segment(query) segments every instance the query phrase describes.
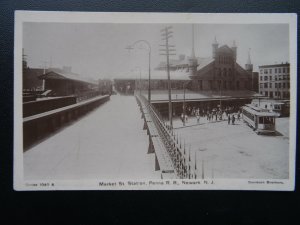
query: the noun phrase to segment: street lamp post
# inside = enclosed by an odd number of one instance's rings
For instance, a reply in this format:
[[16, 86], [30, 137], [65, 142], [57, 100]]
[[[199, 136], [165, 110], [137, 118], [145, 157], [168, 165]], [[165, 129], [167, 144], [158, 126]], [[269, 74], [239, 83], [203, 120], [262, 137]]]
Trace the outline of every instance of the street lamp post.
[[128, 48], [129, 50], [134, 48], [135, 45], [139, 43], [143, 43], [147, 45], [148, 49], [148, 60], [149, 66], [148, 70], [149, 74], [148, 83], [148, 102], [150, 106], [151, 102], [151, 82], [150, 84], [151, 78], [151, 46], [149, 42], [145, 40], [137, 40], [137, 41], [132, 44], [133, 45], [128, 46]]

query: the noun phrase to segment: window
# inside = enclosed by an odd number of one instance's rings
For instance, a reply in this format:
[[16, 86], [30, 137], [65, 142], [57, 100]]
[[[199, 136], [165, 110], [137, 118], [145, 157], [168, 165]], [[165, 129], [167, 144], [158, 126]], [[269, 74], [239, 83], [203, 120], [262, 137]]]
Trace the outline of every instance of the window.
[[281, 68], [278, 68], [278, 73], [281, 73]]
[[272, 88], [272, 83], [269, 83], [269, 88]]
[[272, 76], [269, 76], [269, 80], [271, 81], [272, 80]]
[[260, 74], [263, 74], [263, 70], [261, 68], [260, 70]]
[[290, 72], [290, 68], [288, 66], [287, 70], [288, 74]]
[[264, 80], [263, 79], [263, 76], [260, 76], [260, 81]]
[[281, 88], [281, 83], [278, 83], [278, 88]]
[[229, 76], [233, 75], [232, 74], [231, 68], [229, 68], [228, 73]]
[[268, 91], [265, 91], [265, 96], [268, 96]]
[[263, 88], [263, 83], [260, 83], [260, 88]]
[[202, 90], [203, 87], [202, 82], [203, 84], [202, 80], [198, 80], [199, 89]]
[[271, 90], [269, 93], [271, 98], [273, 98], [273, 92]]
[[267, 81], [268, 80], [268, 76], [264, 76], [264, 80]]
[[275, 75], [275, 81], [277, 81], [277, 75]]
[[223, 70], [223, 76], [227, 76], [227, 69], [225, 67]]
[[269, 73], [271, 74], [272, 73], [272, 69], [269, 69]]
[[275, 68], [275, 73], [277, 73], [277, 68]]
[[283, 83], [283, 88], [287, 87], [286, 86], [286, 83]]
[[286, 68], [283, 68], [283, 73], [287, 72], [286, 71]]
[[275, 88], [279, 87], [278, 86], [277, 82], [276, 84], [275, 82]]
[[236, 85], [237, 89], [241, 88], [240, 87], [240, 82], [238, 81], [237, 80]]
[[268, 70], [266, 69], [264, 69], [264, 74], [268, 74]]
[[264, 83], [264, 88], [268, 88], [268, 83]]

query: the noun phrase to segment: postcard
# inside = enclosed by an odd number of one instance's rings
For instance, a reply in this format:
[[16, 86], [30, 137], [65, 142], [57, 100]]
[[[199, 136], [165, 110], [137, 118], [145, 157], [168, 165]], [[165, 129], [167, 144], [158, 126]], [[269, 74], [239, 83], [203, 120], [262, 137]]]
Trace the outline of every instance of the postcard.
[[66, 12], [40, 11], [15, 11], [14, 69], [14, 189], [19, 191], [34, 190], [38, 191], [55, 190], [246, 190], [293, 191], [295, 183], [297, 63], [297, 14], [285, 14], [159, 13]]

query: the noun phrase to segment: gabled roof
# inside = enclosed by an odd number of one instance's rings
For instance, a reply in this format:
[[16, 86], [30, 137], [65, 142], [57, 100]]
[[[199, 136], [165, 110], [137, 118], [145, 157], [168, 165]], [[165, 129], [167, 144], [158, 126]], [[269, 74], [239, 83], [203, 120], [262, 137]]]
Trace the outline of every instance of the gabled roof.
[[39, 76], [40, 79], [59, 79], [72, 80], [79, 81], [92, 84], [97, 84], [97, 82], [91, 79], [87, 78], [80, 77], [78, 74], [72, 73], [67, 73], [61, 70], [56, 70], [55, 68], [55, 71], [50, 71], [45, 74]]
[[250, 75], [250, 73], [243, 68], [237, 63], [236, 64], [236, 70], [241, 73], [239, 74], [242, 75], [242, 76], [246, 74]]
[[205, 58], [201, 57], [197, 57], [197, 63], [198, 67], [197, 65], [197, 70], [200, 70], [206, 66], [212, 63], [213, 61], [214, 63], [214, 59], [209, 57]]

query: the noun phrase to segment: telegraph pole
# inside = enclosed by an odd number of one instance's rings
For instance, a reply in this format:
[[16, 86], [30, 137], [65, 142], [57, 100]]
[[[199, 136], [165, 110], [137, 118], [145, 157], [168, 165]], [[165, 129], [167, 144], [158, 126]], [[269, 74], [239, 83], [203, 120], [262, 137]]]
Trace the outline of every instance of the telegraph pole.
[[172, 55], [176, 55], [174, 47], [175, 47], [174, 45], [170, 45], [169, 42], [169, 38], [173, 37], [172, 35], [173, 31], [171, 31], [172, 27], [173, 26], [168, 26], [161, 30], [161, 32], [162, 40], [165, 41], [165, 44], [159, 46], [163, 47], [164, 48], [159, 50], [161, 51], [160, 55], [165, 55], [167, 60], [167, 68], [168, 84], [168, 88], [169, 106], [169, 118], [171, 130], [173, 128], [172, 115], [172, 111], [171, 92], [171, 87], [170, 76], [170, 72], [169, 57]]

